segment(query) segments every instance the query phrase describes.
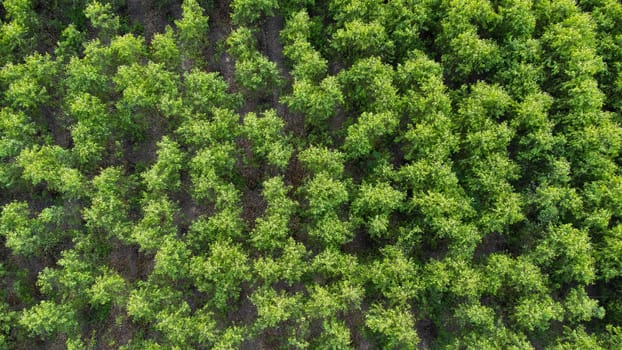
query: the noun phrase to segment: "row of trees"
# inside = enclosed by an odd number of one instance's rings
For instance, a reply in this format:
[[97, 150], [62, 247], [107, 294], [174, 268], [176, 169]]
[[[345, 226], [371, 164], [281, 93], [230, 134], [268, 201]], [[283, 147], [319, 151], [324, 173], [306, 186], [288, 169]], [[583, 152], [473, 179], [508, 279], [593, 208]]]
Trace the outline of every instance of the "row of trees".
[[493, 1], [489, 0], [414, 1], [234, 1], [225, 4], [194, 0], [149, 2], [150, 8], [178, 14], [147, 40], [125, 1], [62, 1], [6, 0], [0, 12], [0, 277], [0, 349], [66, 348], [73, 349], [247, 348], [320, 349], [380, 348], [395, 349], [612, 349], [622, 347], [622, 178], [620, 173], [622, 72], [622, 6], [614, 0]]

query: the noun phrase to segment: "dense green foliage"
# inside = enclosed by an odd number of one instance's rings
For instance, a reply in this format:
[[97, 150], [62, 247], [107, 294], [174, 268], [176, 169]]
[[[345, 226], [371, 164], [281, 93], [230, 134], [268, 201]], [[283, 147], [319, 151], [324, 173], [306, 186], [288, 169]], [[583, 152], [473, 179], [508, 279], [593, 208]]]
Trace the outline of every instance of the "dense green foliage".
[[616, 0], [150, 0], [4, 0], [0, 9], [0, 349], [550, 349], [622, 349], [622, 4]]

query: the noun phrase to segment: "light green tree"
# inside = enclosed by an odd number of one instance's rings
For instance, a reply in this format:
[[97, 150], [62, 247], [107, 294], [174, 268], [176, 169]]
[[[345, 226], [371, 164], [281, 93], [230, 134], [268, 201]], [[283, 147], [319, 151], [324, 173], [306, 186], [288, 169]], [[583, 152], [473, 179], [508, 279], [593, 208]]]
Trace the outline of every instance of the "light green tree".
[[196, 256], [191, 259], [190, 268], [190, 274], [198, 290], [210, 294], [210, 303], [219, 310], [224, 310], [233, 302], [238, 300], [240, 292], [240, 284], [250, 279], [250, 269], [247, 256], [240, 246], [226, 241], [222, 241], [211, 244], [208, 257]]
[[373, 304], [366, 315], [365, 322], [366, 327], [377, 337], [382, 345], [389, 348], [416, 349], [420, 339], [414, 327], [415, 323], [411, 313], [407, 308], [403, 307], [386, 308], [378, 304]]
[[[178, 29], [177, 34], [178, 47], [182, 55], [183, 59], [192, 61], [189, 66], [201, 67], [203, 64], [203, 51], [207, 44], [206, 40], [208, 36], [208, 16], [204, 14], [204, 10], [196, 0], [184, 0], [182, 3], [182, 18], [174, 22]], [[182, 67], [189, 64], [182, 62]]]
[[251, 112], [244, 116], [244, 124], [242, 132], [251, 142], [251, 146], [254, 153], [259, 156], [267, 158], [269, 164], [274, 166], [282, 170], [286, 167], [293, 151], [283, 130], [285, 124], [283, 120], [278, 116], [274, 110], [268, 110], [263, 113], [262, 117], [258, 117], [255, 113]]

